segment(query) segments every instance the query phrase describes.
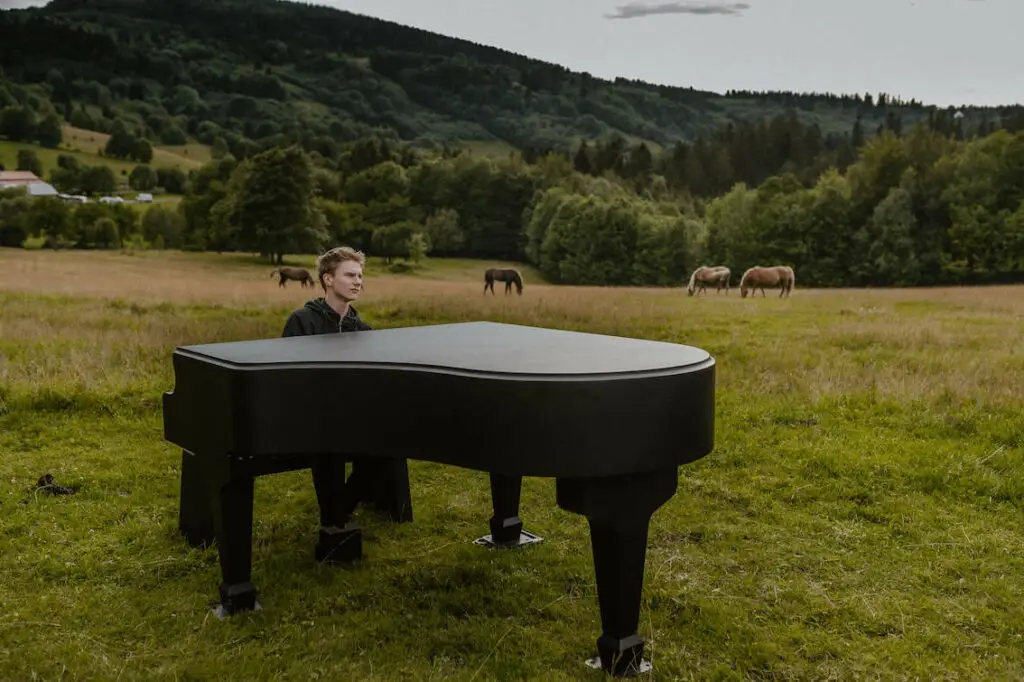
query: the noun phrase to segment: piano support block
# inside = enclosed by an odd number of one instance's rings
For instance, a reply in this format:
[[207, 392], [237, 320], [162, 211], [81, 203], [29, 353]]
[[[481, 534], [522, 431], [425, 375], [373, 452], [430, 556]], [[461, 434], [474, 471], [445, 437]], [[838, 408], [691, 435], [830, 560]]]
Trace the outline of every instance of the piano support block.
[[644, 642], [639, 636], [633, 636], [622, 639], [618, 639], [602, 636], [597, 641], [598, 655], [588, 660], [587, 664], [593, 668], [605, 670], [618, 677], [632, 678], [642, 673], [649, 672], [652, 668], [650, 662], [642, 658], [644, 647]]
[[511, 516], [513, 517], [503, 518], [492, 517], [489, 522], [491, 533], [492, 542], [499, 546], [518, 545], [523, 527], [523, 523], [518, 516]]
[[214, 609], [215, 613], [220, 619], [244, 610], [260, 610], [260, 606], [256, 598], [256, 591], [254, 585], [249, 581], [241, 583], [231, 584], [224, 582], [219, 585], [220, 603]]
[[332, 564], [349, 563], [361, 559], [362, 555], [362, 535], [361, 530], [355, 523], [348, 523], [344, 527], [330, 526], [321, 528], [319, 532], [319, 541], [315, 550], [315, 557], [317, 561]]

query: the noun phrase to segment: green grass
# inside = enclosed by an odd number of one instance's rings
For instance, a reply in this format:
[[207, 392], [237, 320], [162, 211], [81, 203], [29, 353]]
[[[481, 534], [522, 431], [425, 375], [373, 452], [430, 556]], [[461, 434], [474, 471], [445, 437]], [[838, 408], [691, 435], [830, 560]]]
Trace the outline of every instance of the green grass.
[[[476, 319], [490, 319], [688, 343], [709, 350], [719, 361], [715, 451], [680, 471], [680, 491], [652, 519], [640, 629], [655, 665], [650, 680], [829, 679], [1020, 679], [1024, 673], [1024, 532], [1020, 527], [1024, 491], [1023, 290], [1016, 288], [892, 291], [795, 291], [789, 300], [716, 296], [689, 298], [678, 290], [547, 287], [528, 278], [523, 297], [483, 297], [469, 276], [484, 264], [436, 263], [429, 278], [371, 275], [360, 313], [377, 328]], [[602, 679], [581, 662], [592, 653], [599, 623], [586, 520], [557, 508], [552, 480], [526, 478], [520, 516], [545, 542], [519, 552], [489, 552], [470, 543], [486, 532], [490, 508], [486, 474], [422, 462], [410, 462], [416, 523], [395, 525], [362, 510], [365, 559], [351, 568], [318, 567], [312, 558], [317, 526], [315, 499], [308, 471], [259, 478], [256, 485], [253, 576], [264, 610], [220, 621], [208, 612], [220, 578], [216, 550], [191, 550], [176, 532], [180, 453], [163, 439], [160, 395], [174, 386], [170, 355], [176, 345], [277, 336], [287, 312], [308, 295], [266, 281], [266, 266], [238, 256], [26, 254], [2, 254], [5, 274], [18, 258], [62, 258], [74, 279], [95, 283], [76, 268], [89, 260], [134, 282], [124, 263], [168, 263], [153, 276], [170, 290], [194, 276], [198, 293], [216, 297], [214, 282], [250, 288], [250, 298], [203, 302], [162, 294], [159, 281], [98, 294], [55, 295], [44, 277], [32, 292], [16, 292], [15, 275], [0, 274], [0, 617], [0, 678], [11, 679]], [[31, 490], [46, 471], [77, 490], [74, 496], [48, 498]]]

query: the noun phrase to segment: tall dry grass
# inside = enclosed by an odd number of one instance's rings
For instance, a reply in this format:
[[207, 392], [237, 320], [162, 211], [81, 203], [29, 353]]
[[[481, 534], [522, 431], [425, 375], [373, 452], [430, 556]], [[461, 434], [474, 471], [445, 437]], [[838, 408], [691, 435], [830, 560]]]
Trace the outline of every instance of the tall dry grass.
[[[688, 297], [683, 289], [528, 286], [523, 295], [483, 294], [480, 282], [439, 280], [384, 274], [371, 275], [357, 308], [376, 327], [487, 320], [656, 339], [704, 347], [720, 359], [720, 381], [729, 392], [775, 394], [779, 400], [815, 401], [863, 392], [894, 401], [1019, 402], [1023, 395], [1024, 286], [890, 290], [796, 290], [791, 298], [740, 298], [736, 292]], [[0, 291], [8, 293], [0, 319], [0, 376], [9, 386], [30, 389], [62, 383], [111, 389], [157, 378], [166, 384], [169, 353], [178, 345], [278, 336], [289, 311], [321, 293], [291, 283], [284, 289], [268, 276], [272, 267], [215, 254], [74, 252], [0, 250]]]

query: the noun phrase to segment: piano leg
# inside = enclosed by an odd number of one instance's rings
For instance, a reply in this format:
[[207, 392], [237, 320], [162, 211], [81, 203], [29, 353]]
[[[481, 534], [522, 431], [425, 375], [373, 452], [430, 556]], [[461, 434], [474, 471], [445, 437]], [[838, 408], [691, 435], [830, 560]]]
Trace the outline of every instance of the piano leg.
[[407, 458], [393, 458], [367, 457], [353, 460], [353, 476], [358, 472], [368, 475], [367, 490], [363, 498], [373, 508], [387, 513], [392, 522], [413, 522], [413, 515]]
[[218, 548], [222, 579], [219, 589], [221, 603], [216, 615], [222, 617], [244, 610], [258, 609], [259, 605], [256, 599], [256, 591], [251, 581], [252, 537], [254, 480], [253, 476], [235, 476], [219, 482], [216, 478], [207, 478], [209, 501]]
[[557, 505], [567, 511], [582, 514], [588, 518], [603, 632], [597, 641], [598, 657], [590, 660], [589, 664], [615, 676], [630, 677], [650, 669], [650, 664], [643, 659], [644, 641], [638, 634], [640, 608], [646, 555], [649, 521], [654, 512], [674, 495], [677, 487], [677, 470], [673, 468], [648, 473], [606, 478], [575, 478], [558, 479], [556, 485]]
[[315, 560], [330, 563], [347, 563], [362, 557], [362, 540], [361, 529], [349, 519], [358, 501], [355, 491], [345, 485], [345, 460], [334, 457], [326, 456], [317, 458], [312, 464], [312, 472], [315, 490], [319, 506], [321, 527], [319, 533], [319, 540], [315, 550]]
[[499, 474], [491, 472], [490, 483], [492, 498], [493, 515], [489, 521], [491, 534], [474, 542], [490, 547], [511, 548], [542, 541], [541, 538], [523, 530], [523, 524], [518, 515], [519, 511], [522, 477]]
[[182, 450], [179, 510], [179, 529], [192, 547], [209, 546], [213, 544], [215, 533], [201, 466], [195, 454], [186, 450]]

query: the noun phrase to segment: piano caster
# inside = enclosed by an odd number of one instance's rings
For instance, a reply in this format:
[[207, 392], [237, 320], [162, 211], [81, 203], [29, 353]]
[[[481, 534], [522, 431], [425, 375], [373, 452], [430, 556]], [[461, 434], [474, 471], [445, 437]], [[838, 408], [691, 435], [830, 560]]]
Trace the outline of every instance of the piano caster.
[[337, 526], [321, 527], [319, 534], [319, 541], [315, 549], [315, 557], [317, 561], [332, 564], [349, 563], [361, 559], [362, 555], [362, 539], [361, 528], [351, 521], [342, 528]]

